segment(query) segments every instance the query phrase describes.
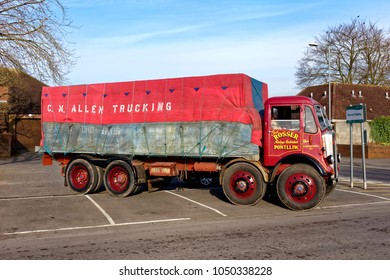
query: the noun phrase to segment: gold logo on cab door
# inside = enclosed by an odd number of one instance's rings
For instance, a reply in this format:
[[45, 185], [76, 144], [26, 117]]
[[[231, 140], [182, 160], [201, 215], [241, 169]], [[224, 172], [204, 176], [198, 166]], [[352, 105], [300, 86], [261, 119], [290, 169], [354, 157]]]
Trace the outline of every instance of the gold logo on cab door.
[[273, 131], [272, 133], [272, 137], [273, 137], [275, 141], [273, 146], [274, 150], [299, 150], [299, 134], [292, 131]]

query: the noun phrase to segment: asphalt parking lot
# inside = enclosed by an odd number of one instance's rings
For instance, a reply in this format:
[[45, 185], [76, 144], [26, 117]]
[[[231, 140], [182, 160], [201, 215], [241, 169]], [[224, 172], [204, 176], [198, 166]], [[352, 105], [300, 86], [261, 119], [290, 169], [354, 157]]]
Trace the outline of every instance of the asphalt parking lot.
[[[141, 224], [171, 223], [180, 221], [217, 219], [221, 217], [257, 216], [270, 217], [277, 215], [287, 215], [292, 212], [280, 206], [276, 200], [268, 196], [265, 200], [254, 206], [246, 207], [232, 205], [225, 199], [221, 189], [216, 187], [206, 189], [196, 188], [190, 185], [173, 183], [157, 191], [149, 193], [145, 191], [126, 198], [116, 198], [111, 196], [105, 191], [85, 196], [75, 194], [68, 188], [63, 186], [63, 179], [60, 175], [60, 168], [56, 165], [42, 167], [39, 156], [32, 154], [28, 154], [6, 160], [0, 160], [0, 236], [5, 237], [18, 235], [47, 232], [74, 231], [83, 229], [116, 227]], [[363, 205], [390, 204], [390, 186], [386, 184], [368, 184], [368, 191], [358, 187], [351, 189], [346, 181], [341, 181], [335, 192], [325, 199], [323, 203], [316, 209], [312, 210], [314, 214], [320, 209], [342, 208]]]

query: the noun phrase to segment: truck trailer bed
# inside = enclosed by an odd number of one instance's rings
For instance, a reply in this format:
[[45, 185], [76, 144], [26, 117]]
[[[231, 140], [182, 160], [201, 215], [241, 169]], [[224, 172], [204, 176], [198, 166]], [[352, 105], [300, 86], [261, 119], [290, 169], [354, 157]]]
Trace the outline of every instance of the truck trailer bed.
[[208, 157], [212, 158], [241, 157], [258, 161], [262, 137], [262, 128], [261, 115], [264, 109], [263, 105], [268, 96], [267, 85], [244, 74], [225, 74], [208, 76], [95, 84], [70, 86], [44, 87], [42, 93], [42, 134], [41, 149], [48, 154], [70, 154], [76, 153], [106, 155], [147, 156], [169, 156], [199, 158]]

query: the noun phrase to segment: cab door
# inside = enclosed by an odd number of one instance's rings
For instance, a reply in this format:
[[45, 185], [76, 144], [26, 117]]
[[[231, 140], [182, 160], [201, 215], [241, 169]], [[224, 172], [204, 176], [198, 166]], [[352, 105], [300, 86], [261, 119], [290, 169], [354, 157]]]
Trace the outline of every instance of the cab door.
[[313, 111], [313, 106], [304, 105], [304, 114], [303, 131], [302, 152], [307, 155], [311, 155], [313, 157], [318, 157], [318, 151], [320, 151], [321, 137], [321, 132], [316, 121], [315, 113]]
[[264, 164], [267, 166], [273, 166], [283, 158], [296, 153], [302, 153], [303, 108], [303, 105], [289, 104], [270, 104], [269, 108], [267, 111], [268, 115], [266, 116], [267, 120], [265, 127], [266, 131], [264, 153]]

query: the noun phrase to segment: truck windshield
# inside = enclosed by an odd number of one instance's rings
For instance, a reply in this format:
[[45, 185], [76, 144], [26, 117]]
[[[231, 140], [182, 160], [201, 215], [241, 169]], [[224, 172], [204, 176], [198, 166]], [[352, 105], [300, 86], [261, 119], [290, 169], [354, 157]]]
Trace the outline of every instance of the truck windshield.
[[322, 131], [326, 129], [330, 129], [331, 131], [331, 125], [328, 119], [325, 111], [323, 107], [318, 105], [316, 105], [315, 108], [316, 114], [319, 121], [320, 127]]

